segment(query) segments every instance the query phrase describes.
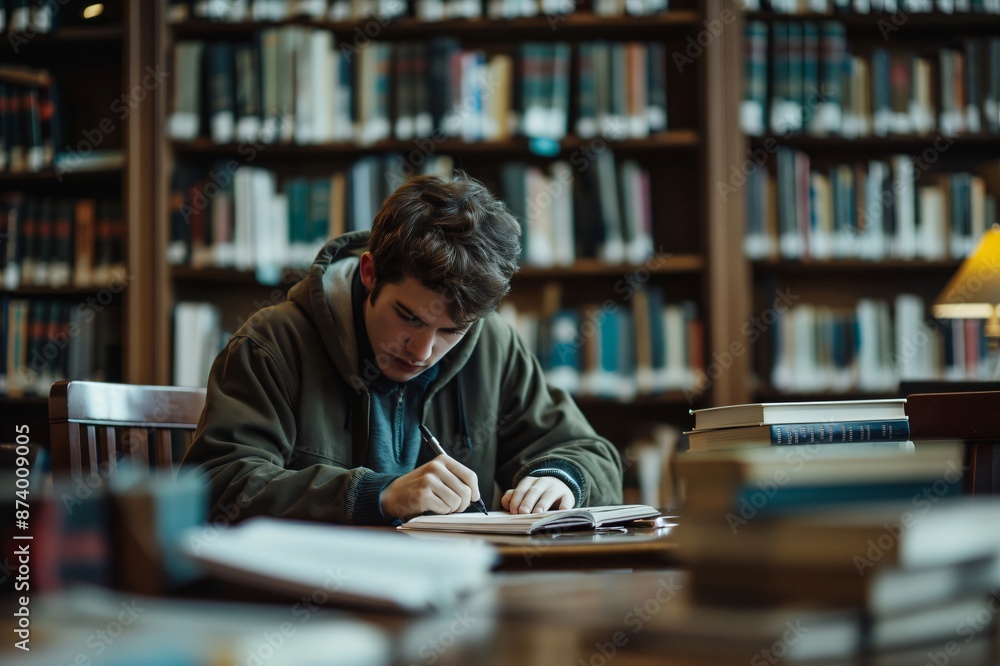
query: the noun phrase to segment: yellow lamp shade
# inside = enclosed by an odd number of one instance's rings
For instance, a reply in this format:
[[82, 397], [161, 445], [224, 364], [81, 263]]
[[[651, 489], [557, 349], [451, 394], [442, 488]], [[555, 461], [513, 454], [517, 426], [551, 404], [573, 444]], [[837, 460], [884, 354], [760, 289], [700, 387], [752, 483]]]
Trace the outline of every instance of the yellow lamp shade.
[[997, 307], [1000, 302], [1000, 228], [995, 226], [984, 234], [977, 248], [963, 263], [936, 300], [933, 309], [936, 318], [988, 319], [995, 317], [998, 313]]

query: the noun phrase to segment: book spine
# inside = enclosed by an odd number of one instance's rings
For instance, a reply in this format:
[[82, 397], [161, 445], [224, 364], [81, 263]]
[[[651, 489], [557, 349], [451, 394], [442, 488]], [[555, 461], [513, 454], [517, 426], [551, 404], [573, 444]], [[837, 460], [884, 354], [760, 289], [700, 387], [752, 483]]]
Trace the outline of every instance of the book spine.
[[843, 444], [859, 442], [895, 442], [906, 441], [910, 439], [909, 423], [907, 419], [898, 420], [838, 422], [797, 424], [775, 424], [770, 427], [771, 444], [775, 446], [811, 444]]

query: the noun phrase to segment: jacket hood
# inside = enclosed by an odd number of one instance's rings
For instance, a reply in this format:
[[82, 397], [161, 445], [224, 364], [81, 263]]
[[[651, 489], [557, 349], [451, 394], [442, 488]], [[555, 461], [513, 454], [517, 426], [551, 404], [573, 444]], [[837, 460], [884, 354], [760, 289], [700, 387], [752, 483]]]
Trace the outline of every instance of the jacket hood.
[[[291, 288], [288, 297], [310, 317], [320, 334], [325, 350], [346, 382], [357, 390], [368, 390], [359, 370], [359, 355], [355, 335], [351, 287], [355, 272], [359, 265], [359, 258], [367, 249], [370, 231], [354, 231], [332, 239], [320, 250], [310, 268], [306, 278]], [[442, 386], [459, 372], [472, 354], [481, 331], [481, 322], [476, 321], [460, 342], [438, 363], [440, 370], [433, 386]]]

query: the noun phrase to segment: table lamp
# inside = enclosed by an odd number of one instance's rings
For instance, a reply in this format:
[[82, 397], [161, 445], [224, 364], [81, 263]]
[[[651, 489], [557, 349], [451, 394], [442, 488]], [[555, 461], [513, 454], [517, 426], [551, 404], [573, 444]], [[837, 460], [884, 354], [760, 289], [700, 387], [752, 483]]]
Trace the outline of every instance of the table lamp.
[[984, 332], [992, 354], [1000, 351], [1000, 225], [994, 225], [983, 236], [975, 251], [968, 256], [935, 301], [933, 309], [936, 318], [986, 319]]

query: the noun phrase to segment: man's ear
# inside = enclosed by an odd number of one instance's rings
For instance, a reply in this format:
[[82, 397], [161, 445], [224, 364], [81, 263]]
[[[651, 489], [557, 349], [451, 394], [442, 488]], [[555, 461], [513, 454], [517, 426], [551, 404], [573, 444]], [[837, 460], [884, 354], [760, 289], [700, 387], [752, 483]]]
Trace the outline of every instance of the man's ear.
[[374, 264], [373, 258], [370, 252], [364, 252], [360, 258], [360, 265], [361, 279], [364, 286], [369, 293], [373, 291], [376, 280]]

